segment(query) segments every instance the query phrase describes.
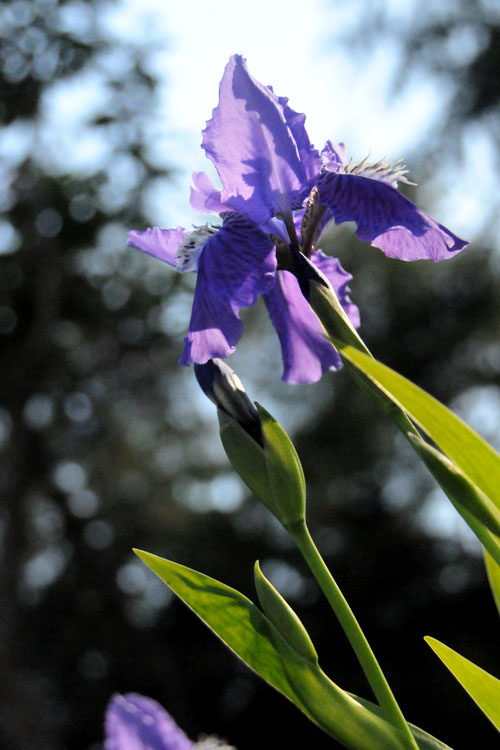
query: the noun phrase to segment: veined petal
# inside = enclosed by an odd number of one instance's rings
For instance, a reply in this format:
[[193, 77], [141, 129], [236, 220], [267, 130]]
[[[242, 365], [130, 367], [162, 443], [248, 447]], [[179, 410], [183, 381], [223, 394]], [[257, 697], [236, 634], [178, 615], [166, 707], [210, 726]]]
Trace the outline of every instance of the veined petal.
[[131, 693], [124, 695], [115, 695], [110, 702], [106, 713], [105, 728], [106, 735], [105, 750], [142, 750], [147, 747], [151, 750], [190, 750], [194, 744], [176, 724], [166, 711], [155, 701], [138, 694]]
[[[302, 294], [296, 277], [287, 271], [278, 271], [276, 282], [264, 297], [271, 319], [280, 340], [284, 367], [283, 380], [290, 383], [310, 383], [319, 380], [325, 371], [341, 369], [342, 363], [339, 355], [326, 338], [323, 327]], [[350, 302], [348, 284], [351, 276], [343, 270], [338, 260], [325, 255], [321, 251], [317, 251], [310, 257], [313, 261], [328, 278], [337, 293], [339, 300], [354, 324], [359, 326], [359, 312], [356, 306]]]
[[172, 266], [176, 267], [178, 262], [177, 251], [179, 247], [186, 239], [189, 233], [181, 227], [174, 229], [164, 229], [156, 227], [141, 231], [132, 230], [128, 234], [127, 246], [132, 246], [145, 252], [167, 263]]
[[314, 148], [309, 139], [305, 126], [306, 115], [302, 113], [297, 113], [288, 106], [288, 97], [278, 97], [278, 101], [282, 105], [285, 118], [288, 125], [291, 131], [296, 144], [306, 180], [308, 184], [313, 182], [317, 177], [322, 165], [322, 161], [318, 151]]
[[404, 260], [430, 259], [437, 261], [451, 257], [468, 244], [456, 236], [445, 227], [438, 223], [390, 185], [384, 182], [359, 175], [330, 172], [323, 172], [318, 183], [319, 202], [330, 210], [333, 218], [337, 224], [347, 221], [354, 221], [357, 225], [357, 235], [361, 240], [369, 242], [383, 251], [387, 256]]
[[208, 176], [205, 172], [192, 172], [193, 187], [191, 187], [191, 193], [190, 202], [192, 207], [196, 210], [202, 213], [213, 213], [220, 214], [228, 210], [228, 206], [221, 202], [221, 191], [217, 190]]
[[243, 325], [239, 318], [239, 309], [254, 305], [259, 294], [266, 292], [274, 282], [276, 263], [274, 247], [270, 239], [254, 224], [241, 215], [232, 213], [225, 216], [223, 226], [205, 245], [199, 259], [197, 280], [189, 329], [180, 363], [186, 365], [194, 362], [200, 365], [215, 357], [225, 358], [232, 353], [241, 334]]
[[354, 327], [358, 328], [360, 324], [360, 315], [358, 307], [350, 300], [350, 290], [349, 283], [352, 279], [352, 275], [345, 271], [341, 265], [339, 260], [322, 252], [320, 249], [311, 254], [311, 260], [316, 266], [327, 278], [331, 284], [342, 307], [348, 316]]
[[221, 195], [222, 201], [259, 224], [265, 223], [273, 215], [286, 213], [308, 192], [313, 174], [319, 170], [319, 155], [308, 142], [300, 117], [289, 108], [285, 109], [271, 89], [261, 84], [250, 75], [245, 62], [240, 55], [233, 55], [226, 66], [220, 86], [219, 105], [215, 108], [203, 134], [202, 146], [219, 173], [223, 187]]

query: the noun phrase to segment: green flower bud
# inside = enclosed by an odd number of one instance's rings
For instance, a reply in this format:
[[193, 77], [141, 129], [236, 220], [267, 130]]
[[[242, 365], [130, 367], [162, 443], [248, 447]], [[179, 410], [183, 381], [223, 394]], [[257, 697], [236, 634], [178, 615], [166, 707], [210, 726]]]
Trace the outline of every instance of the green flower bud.
[[301, 656], [316, 665], [318, 661], [317, 653], [307, 631], [297, 615], [284, 599], [261, 572], [258, 562], [255, 562], [254, 575], [256, 588], [260, 603], [264, 612], [286, 642]]

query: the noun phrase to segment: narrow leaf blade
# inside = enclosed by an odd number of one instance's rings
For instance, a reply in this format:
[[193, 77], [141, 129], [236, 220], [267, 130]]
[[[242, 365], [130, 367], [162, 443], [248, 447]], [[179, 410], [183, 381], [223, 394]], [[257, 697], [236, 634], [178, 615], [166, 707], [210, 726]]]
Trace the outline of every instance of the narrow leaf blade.
[[500, 681], [490, 674], [436, 639], [429, 637], [424, 639], [469, 694], [483, 712], [500, 732]]
[[423, 390], [390, 368], [350, 346], [338, 344], [342, 357], [367, 376], [374, 383], [404, 408], [411, 417], [458, 467], [500, 508], [500, 457], [487, 442], [450, 410]]
[[492, 556], [486, 549], [484, 554], [485, 558], [485, 563], [489, 582], [493, 595], [497, 609], [500, 615], [500, 560], [496, 557]]
[[[449, 746], [418, 727], [409, 722], [408, 724], [420, 750], [453, 750]], [[351, 694], [354, 699], [377, 715], [382, 716], [382, 709], [377, 705], [367, 700]]]
[[228, 647], [250, 667], [280, 692], [293, 702], [297, 702], [283, 670], [281, 658], [273, 644], [271, 627], [267, 619], [253, 603], [239, 592], [211, 578], [189, 568], [140, 550], [133, 551], [177, 594]]
[[455, 506], [466, 508], [469, 512], [493, 534], [500, 536], [500, 511], [484, 493], [454, 464], [443, 454], [427, 443], [422, 438], [409, 434], [408, 439], [416, 451]]

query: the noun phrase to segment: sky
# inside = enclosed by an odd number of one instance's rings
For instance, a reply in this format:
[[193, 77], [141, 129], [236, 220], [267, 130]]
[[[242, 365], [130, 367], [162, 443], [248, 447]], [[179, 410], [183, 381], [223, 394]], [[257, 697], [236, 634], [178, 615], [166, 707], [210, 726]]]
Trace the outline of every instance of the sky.
[[[392, 85], [405, 42], [398, 33], [355, 49], [340, 40], [348, 32], [363, 33], [358, 14], [364, 3], [345, 0], [309, 0], [307, 7], [297, 0], [254, 0], [249, 4], [218, 0], [209, 4], [200, 0], [105, 0], [94, 20], [89, 6], [81, 0], [68, 0], [60, 14], [66, 30], [92, 34], [92, 23], [101, 26], [101, 36], [131, 44], [148, 40], [147, 68], [159, 82], [156, 108], [147, 119], [146, 134], [149, 161], [169, 174], [168, 179], [157, 179], [144, 197], [144, 210], [151, 223], [165, 227], [201, 223], [188, 201], [192, 171], [206, 170], [217, 185], [218, 179], [200, 147], [201, 132], [218, 100], [218, 85], [229, 57], [236, 52], [246, 57], [251, 73], [264, 84], [271, 84], [278, 95], [289, 97], [292, 108], [307, 115], [306, 125], [312, 142], [320, 149], [327, 139], [345, 143], [348, 155], [356, 161], [366, 158], [407, 161], [410, 179], [417, 182], [426, 171], [413, 148], [431, 136], [434, 128], [446, 119], [452, 90], [439, 76], [426, 74], [420, 67], [405, 71], [404, 84], [396, 93]], [[34, 153], [48, 172], [94, 174], [102, 164], [109, 164], [114, 144], [85, 124], [105, 110], [109, 92], [95, 67], [68, 79], [55, 81], [45, 92], [42, 117], [35, 134], [31, 123], [17, 122], [0, 132], [0, 163], [20, 162], [28, 152]], [[463, 144], [463, 164], [436, 165], [434, 185], [425, 175], [429, 206], [443, 224], [452, 225], [457, 234], [470, 237], [482, 227], [484, 207], [497, 187], [494, 147], [484, 129], [471, 127]], [[123, 201], [127, 199], [126, 185], [137, 181], [132, 164], [114, 159], [114, 178]], [[415, 11], [417, 0], [385, 1], [393, 20], [405, 24]], [[132, 59], [115, 51], [103, 64], [126, 70]], [[0, 221], [0, 245], [5, 253], [15, 249], [15, 239], [6, 237], [11, 229]]]
[[[352, 54], [339, 38], [353, 28], [362, 33], [359, 15], [361, 4], [344, 0], [311, 0], [306, 4], [297, 0], [253, 0], [249, 5], [228, 0], [207, 3], [202, 0], [122, 0], [110, 3], [102, 19], [111, 34], [123, 39], [151, 38], [151, 68], [164, 84], [160, 88], [156, 121], [151, 123], [151, 150], [155, 162], [175, 171], [168, 183], [158, 184], [147, 200], [151, 222], [167, 226], [200, 222], [188, 204], [191, 171], [207, 170], [217, 185], [217, 178], [200, 147], [201, 131], [217, 103], [219, 82], [228, 59], [235, 52], [246, 57], [251, 73], [264, 84], [272, 84], [277, 94], [289, 97], [292, 108], [307, 114], [307, 127], [312, 142], [320, 149], [327, 139], [345, 144], [354, 161], [367, 157], [409, 160], [414, 144], [432, 136], [433, 127], [444, 120], [452, 91], [439, 76], [431, 76], [420, 69], [406, 70], [403, 85], [396, 95], [392, 83], [405, 42], [396, 34], [371, 48], [366, 44], [366, 54]], [[480, 129], [471, 128], [463, 145], [464, 164], [446, 165], [448, 181], [429, 187], [441, 221], [453, 225], [456, 233], [470, 236], [482, 226], [483, 208], [498, 183], [492, 166], [495, 162], [492, 144]], [[395, 26], [412, 18], [418, 6], [417, 0], [386, 0], [385, 5]], [[419, 163], [409, 161], [410, 177], [419, 180]], [[457, 42], [464, 55], [467, 50], [467, 38]]]
[[[157, 122], [152, 124], [151, 133], [156, 160], [175, 170], [173, 191], [171, 183], [165, 187], [173, 223], [180, 224], [196, 218], [187, 205], [191, 170], [211, 170], [200, 147], [201, 131], [217, 103], [219, 82], [228, 59], [232, 53], [241, 53], [247, 60], [251, 73], [264, 84], [272, 84], [277, 94], [289, 96], [292, 108], [307, 114], [307, 127], [312, 141], [320, 148], [327, 139], [344, 142], [357, 160], [372, 152], [374, 158], [400, 159], [412, 139], [416, 120], [421, 134], [429, 128], [445, 107], [438, 83], [417, 74], [408, 77], [408, 86], [397, 99], [389, 96], [390, 81], [400, 50], [397, 40], [386, 44], [366, 60], [353, 58], [334, 37], [335, 33], [346, 29], [357, 20], [348, 1], [310, 0], [307, 6], [297, 0], [253, 0], [250, 5], [223, 0], [210, 4], [194, 0], [179, 3], [157, 0], [123, 0], [110, 6], [104, 20], [112, 34], [132, 39], [149, 34], [160, 43], [160, 49], [151, 58], [152, 69], [165, 81], [160, 90]], [[157, 190], [152, 215], [165, 223], [166, 195]], [[404, 0], [401, 5], [410, 11], [414, 0]]]
[[[403, 39], [396, 33], [371, 46], [362, 44], [355, 52], [340, 39], [350, 29], [363, 34], [358, 14], [364, 3], [345, 0], [309, 0], [307, 7], [297, 0], [252, 0], [251, 5], [222, 0], [207, 3], [202, 0], [110, 0], [101, 5], [95, 21], [83, 0], [69, 0], [62, 8], [63, 23], [81, 34], [95, 22], [102, 27], [104, 36], [127, 43], [148, 40], [150, 50], [145, 64], [159, 81], [157, 107], [148, 119], [146, 137], [151, 162], [169, 172], [169, 179], [158, 179], [144, 197], [145, 211], [151, 223], [166, 227], [199, 223], [201, 218], [190, 208], [188, 199], [192, 171], [207, 170], [217, 185], [217, 178], [200, 147], [201, 132], [218, 100], [218, 85], [229, 56], [237, 52], [246, 57], [251, 73], [264, 84], [272, 84], [277, 94], [289, 97], [292, 108], [307, 115], [307, 128], [312, 142], [320, 149], [327, 139], [346, 143], [347, 153], [356, 161], [365, 158], [407, 161], [411, 180], [418, 182], [425, 170], [413, 148], [431, 136], [435, 126], [445, 121], [452, 90], [441, 78], [418, 69], [405, 71], [403, 88], [395, 92], [391, 83], [403, 49]], [[100, 107], [105, 110], [108, 92], [94, 69], [67, 80], [57, 80], [45, 93], [42, 120], [35, 135], [29, 122], [18, 122], [0, 132], [0, 162], [19, 162], [29, 152], [35, 153], [48, 171], [95, 173], [98, 162], [107, 163], [113, 146], [84, 125]], [[484, 128], [470, 126], [463, 143], [463, 164], [436, 165], [434, 185], [426, 175], [429, 208], [458, 234], [471, 238], [482, 226], [485, 206], [498, 187], [494, 146]], [[418, 0], [385, 0], [395, 24], [413, 17]], [[126, 183], [134, 180], [133, 167], [123, 162], [115, 165], [115, 177], [124, 200]], [[9, 253], [16, 246], [11, 229], [0, 221], [0, 245]], [[126, 67], [131, 61], [117, 55], [106, 64]], [[464, 50], [467, 40], [461, 39], [459, 47]]]

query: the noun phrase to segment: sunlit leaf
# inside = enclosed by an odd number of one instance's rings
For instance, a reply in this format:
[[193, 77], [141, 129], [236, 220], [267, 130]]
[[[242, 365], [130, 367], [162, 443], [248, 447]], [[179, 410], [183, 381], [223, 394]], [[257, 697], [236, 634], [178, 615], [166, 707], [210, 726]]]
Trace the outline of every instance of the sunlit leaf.
[[265, 446], [264, 451], [267, 467], [267, 472], [275, 503], [279, 508], [279, 519], [286, 529], [298, 522], [303, 521], [305, 517], [305, 499], [306, 491], [305, 480], [300, 460], [292, 442], [281, 426], [260, 404], [256, 404], [261, 422], [262, 432]]
[[268, 477], [266, 461], [263, 449], [235, 419], [219, 408], [217, 412], [219, 421], [221, 442], [233, 467], [250, 489], [267, 507], [275, 515], [276, 509]]
[[485, 562], [488, 578], [498, 612], [500, 613], [500, 561], [495, 560], [485, 549]]
[[500, 731], [500, 681], [490, 674], [436, 639], [427, 636], [425, 640], [494, 725]]
[[484, 439], [445, 406], [407, 379], [388, 367], [350, 346], [341, 346], [341, 356], [365, 374], [403, 407], [411, 417], [458, 467], [500, 508], [500, 457]]
[[[386, 412], [390, 414], [407, 437], [416, 434], [406, 430], [401, 415], [406, 413], [434, 442], [463, 473], [466, 477], [490, 499], [498, 511], [500, 506], [500, 455], [471, 428], [446, 407], [423, 390], [393, 370], [353, 347], [334, 340], [346, 364], [359, 376], [364, 387]], [[481, 542], [500, 565], [500, 537], [491, 530], [496, 524], [484, 524], [486, 505], [479, 503], [474, 509], [469, 503], [468, 507], [462, 504], [457, 508]], [[472, 497], [469, 493], [469, 502]]]
[[500, 536], [500, 512], [490, 499], [443, 454], [427, 443], [421, 438], [410, 434], [408, 438], [418, 454], [423, 460], [442, 488], [458, 509], [465, 508], [471, 513], [495, 535]]
[[[145, 552], [136, 550], [137, 554], [214, 632], [244, 662], [289, 699], [326, 732], [352, 750], [405, 750], [408, 746], [400, 732], [380, 716], [379, 712], [371, 709], [332, 682], [315, 663], [303, 657], [282, 637], [267, 617], [247, 598], [235, 590], [211, 578], [186, 567]], [[439, 750], [439, 745], [421, 744], [421, 750]]]
[[[420, 750], [453, 750], [449, 746], [409, 722], [408, 725], [417, 743]], [[382, 710], [378, 705], [354, 695], [353, 696], [356, 700], [364, 706], [380, 716], [382, 715]]]

